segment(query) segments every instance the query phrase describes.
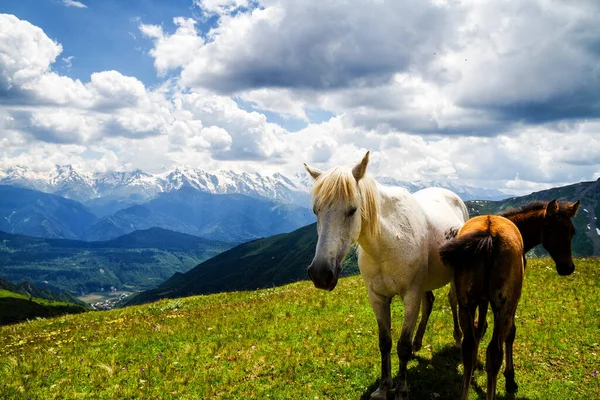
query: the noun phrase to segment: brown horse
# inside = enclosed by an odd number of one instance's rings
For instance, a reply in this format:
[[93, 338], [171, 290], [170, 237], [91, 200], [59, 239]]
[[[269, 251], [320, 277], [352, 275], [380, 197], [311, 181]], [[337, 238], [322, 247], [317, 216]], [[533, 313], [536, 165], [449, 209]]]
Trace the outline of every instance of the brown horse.
[[[525, 264], [525, 253], [536, 245], [541, 243], [555, 262], [557, 271], [561, 275], [570, 275], [574, 270], [571, 249], [571, 241], [575, 231], [571, 219], [577, 212], [580, 202], [560, 204], [555, 201], [531, 203], [518, 210], [509, 211], [500, 216], [489, 215], [472, 218], [459, 230], [456, 238], [448, 241], [441, 247], [440, 254], [445, 264], [454, 268], [455, 285], [459, 306], [459, 318], [463, 335], [462, 352], [464, 375], [461, 399], [467, 399], [477, 356], [478, 347], [487, 327], [486, 318], [487, 309], [490, 302], [494, 315], [494, 332], [487, 349], [486, 366], [488, 378], [487, 389], [487, 399], [495, 399], [497, 376], [503, 360], [502, 346], [506, 342], [506, 366], [504, 374], [506, 379], [506, 393], [515, 393], [518, 388], [514, 376], [512, 348], [516, 332], [514, 318], [522, 288]], [[479, 310], [478, 322], [473, 317], [478, 306]]]

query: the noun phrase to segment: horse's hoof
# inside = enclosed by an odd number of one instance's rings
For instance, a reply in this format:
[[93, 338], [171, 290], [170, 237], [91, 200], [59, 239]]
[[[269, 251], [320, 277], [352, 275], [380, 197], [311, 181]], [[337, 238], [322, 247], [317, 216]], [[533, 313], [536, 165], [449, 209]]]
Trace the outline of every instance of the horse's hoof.
[[507, 380], [505, 388], [507, 393], [515, 394], [518, 390], [518, 386], [517, 383], [513, 380], [512, 382]]
[[414, 341], [412, 345], [412, 350], [413, 352], [417, 352], [421, 349], [422, 345], [422, 342], [418, 341]]
[[408, 400], [408, 392], [404, 391], [405, 392], [397, 392], [395, 396], [395, 400]]
[[376, 391], [371, 394], [370, 399], [371, 400], [387, 400], [387, 390], [386, 390], [379, 388]]

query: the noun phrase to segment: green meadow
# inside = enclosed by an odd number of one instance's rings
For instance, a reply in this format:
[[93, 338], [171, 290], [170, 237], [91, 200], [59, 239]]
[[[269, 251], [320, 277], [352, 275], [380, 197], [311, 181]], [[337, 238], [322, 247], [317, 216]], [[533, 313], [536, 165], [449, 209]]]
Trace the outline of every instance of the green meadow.
[[[360, 275], [342, 279], [333, 292], [318, 291], [308, 281], [265, 290], [229, 293], [159, 301], [151, 304], [101, 312], [93, 312], [32, 321], [0, 327], [0, 399], [11, 399], [357, 399], [366, 398], [378, 383], [380, 361], [375, 322]], [[528, 263], [524, 290], [517, 314], [517, 336], [514, 349], [516, 378], [520, 388], [514, 399], [600, 399], [600, 259], [576, 259], [577, 270], [571, 277], [559, 277], [549, 259], [531, 259]], [[435, 292], [436, 300], [422, 348], [409, 363], [410, 398], [415, 399], [453, 399], [458, 397], [462, 378], [460, 350], [452, 348], [452, 319], [446, 296], [447, 287]], [[470, 399], [483, 398], [485, 390], [486, 373], [478, 369]], [[401, 301], [393, 302], [394, 339], [398, 338], [403, 309]], [[478, 354], [482, 362], [491, 333], [489, 328]], [[504, 398], [504, 377], [499, 375], [499, 398]], [[398, 363], [394, 356], [393, 367], [396, 372]]]

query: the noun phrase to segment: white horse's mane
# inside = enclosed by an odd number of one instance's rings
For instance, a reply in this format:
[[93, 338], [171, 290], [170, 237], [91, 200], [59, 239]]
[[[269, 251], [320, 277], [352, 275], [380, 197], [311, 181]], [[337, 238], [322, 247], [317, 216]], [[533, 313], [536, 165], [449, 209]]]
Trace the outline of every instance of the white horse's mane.
[[362, 226], [369, 237], [376, 237], [379, 233], [377, 187], [376, 181], [369, 175], [365, 175], [358, 181], [358, 185], [350, 167], [346, 167], [338, 166], [320, 175], [316, 180], [311, 192], [313, 201], [313, 208], [320, 209], [332, 204], [342, 201], [348, 206], [354, 204], [360, 196], [362, 206], [361, 209]]

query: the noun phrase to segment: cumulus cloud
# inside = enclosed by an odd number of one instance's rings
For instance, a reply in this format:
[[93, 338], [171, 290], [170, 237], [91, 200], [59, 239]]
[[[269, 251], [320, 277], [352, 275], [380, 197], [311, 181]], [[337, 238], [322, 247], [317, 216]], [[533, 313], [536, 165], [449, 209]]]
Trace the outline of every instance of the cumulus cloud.
[[0, 93], [6, 96], [10, 95], [12, 90], [17, 90], [20, 85], [26, 84], [48, 71], [50, 66], [62, 51], [62, 46], [46, 36], [42, 29], [18, 18], [13, 15], [0, 14]]
[[[216, 159], [229, 160], [264, 160], [281, 158], [286, 148], [279, 136], [286, 131], [279, 126], [268, 122], [263, 114], [243, 110], [231, 98], [204, 91], [187, 92], [181, 88], [167, 84], [150, 91], [137, 78], [125, 76], [116, 71], [94, 72], [86, 83], [53, 72], [51, 66], [62, 50], [61, 46], [48, 38], [41, 29], [13, 16], [2, 16], [1, 34], [5, 36], [11, 34], [19, 40], [4, 42], [0, 62], [5, 92], [16, 92], [4, 110], [6, 124], [26, 138], [49, 143], [71, 143], [92, 145], [114, 136], [140, 140], [165, 135], [174, 135], [168, 141], [172, 149], [178, 151], [188, 145], [206, 152]], [[179, 37], [171, 43], [171, 39], [163, 35], [160, 29], [143, 25], [144, 34], [157, 38], [156, 46], [162, 54], [169, 54], [168, 48], [177, 48]], [[180, 27], [177, 32], [194, 31], [194, 22], [186, 19], [174, 19]]]
[[283, 89], [277, 89], [263, 88], [240, 93], [239, 98], [252, 104], [255, 108], [266, 111], [274, 112], [279, 114], [286, 118], [292, 117], [308, 121], [308, 118], [305, 109], [307, 104], [301, 98], [297, 98], [291, 91]]
[[[358, 162], [367, 150], [372, 150], [370, 173], [406, 180], [453, 180], [466, 185], [501, 188], [509, 193], [521, 193], [600, 176], [599, 73], [599, 29], [593, 21], [600, 11], [598, 2], [557, 3], [540, 0], [442, 2], [438, 1], [381, 2], [359, 1], [351, 7], [332, 2], [273, 0], [255, 1], [197, 0], [204, 19], [201, 24], [185, 16], [173, 19], [174, 30], [164, 26], [140, 23], [139, 30], [151, 46], [149, 52], [159, 77], [164, 78], [162, 86], [151, 89], [138, 79], [113, 71], [98, 71], [85, 80], [73, 79], [52, 69], [63, 48], [39, 28], [13, 16], [0, 16], [0, 167], [25, 161], [45, 164], [44, 158], [60, 161], [51, 152], [66, 148], [62, 162], [69, 160], [100, 170], [128, 166], [155, 171], [181, 164], [210, 169], [232, 168], [245, 171], [302, 173], [302, 161], [324, 168]], [[303, 119], [305, 128], [291, 132], [283, 127]], [[331, 118], [310, 121], [315, 110]]]
[[[347, 8], [335, 2], [307, 1], [260, 1], [256, 7], [235, 1], [196, 1], [200, 8], [218, 13], [218, 24], [205, 34], [206, 41], [180, 47], [188, 49], [185, 57], [174, 57], [159, 51], [160, 40], [184, 40], [189, 34], [185, 32], [165, 36], [157, 26], [153, 28], [157, 43], [152, 53], [159, 72], [180, 68], [180, 81], [187, 87], [200, 87], [226, 94], [234, 94], [264, 110], [302, 119], [308, 108], [319, 108], [350, 115], [356, 123], [369, 129], [395, 130], [418, 134], [447, 134], [489, 136], [513, 130], [515, 123], [537, 124], [568, 119], [597, 118], [600, 114], [600, 76], [598, 72], [600, 36], [596, 15], [600, 14], [600, 4], [592, 1], [558, 3], [536, 0], [443, 2], [433, 1], [385, 2], [360, 1]], [[194, 30], [192, 37], [200, 37]]]
[[209, 41], [195, 54], [194, 59], [183, 67], [181, 77], [186, 86], [200, 86], [227, 93], [248, 89], [271, 87], [329, 89], [388, 80], [395, 72], [404, 70], [414, 63], [424, 62], [441, 46], [452, 17], [452, 9], [422, 1], [386, 2], [357, 1], [350, 8], [335, 2], [314, 1], [261, 2], [262, 7], [221, 17], [218, 26], [208, 33]]
[[154, 41], [154, 47], [149, 53], [155, 60], [154, 64], [159, 75], [163, 76], [168, 70], [178, 68], [186, 65], [192, 61], [204, 44], [203, 38], [199, 36], [195, 28], [196, 21], [190, 18], [184, 18], [180, 17], [173, 20], [174, 24], [178, 27], [174, 34], [168, 35], [165, 34], [160, 26], [141, 24], [139, 28], [143, 35]]
[[228, 97], [203, 91], [190, 93], [179, 93], [175, 95], [175, 103], [177, 108], [176, 119], [199, 120], [205, 126], [212, 130], [212, 136], [216, 132], [213, 127], [219, 127], [226, 131], [230, 139], [224, 139], [227, 145], [214, 147], [213, 157], [223, 160], [274, 160], [282, 158], [290, 149], [285, 145], [282, 137], [286, 132], [283, 128], [273, 123], [269, 123], [264, 115], [257, 112], [248, 112], [241, 109], [235, 101]]

